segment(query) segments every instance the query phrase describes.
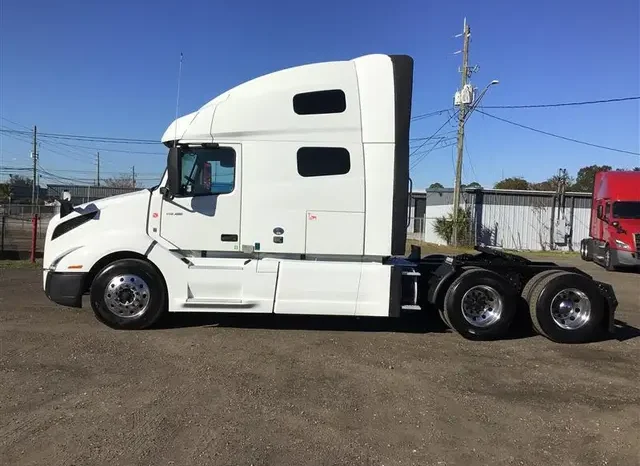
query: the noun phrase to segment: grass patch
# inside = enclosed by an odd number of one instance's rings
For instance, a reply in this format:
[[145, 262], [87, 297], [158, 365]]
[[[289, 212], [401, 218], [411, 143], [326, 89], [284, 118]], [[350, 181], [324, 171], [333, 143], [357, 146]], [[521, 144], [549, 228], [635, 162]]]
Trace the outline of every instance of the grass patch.
[[29, 260], [0, 260], [0, 269], [37, 269], [42, 268], [42, 261], [37, 259], [35, 263], [33, 263]]

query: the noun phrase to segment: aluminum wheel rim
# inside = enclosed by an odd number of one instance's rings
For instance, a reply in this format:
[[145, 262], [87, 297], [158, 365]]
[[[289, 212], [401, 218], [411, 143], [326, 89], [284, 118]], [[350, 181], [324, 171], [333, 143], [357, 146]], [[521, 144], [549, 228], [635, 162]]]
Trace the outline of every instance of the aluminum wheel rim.
[[589, 322], [591, 313], [591, 304], [590, 300], [586, 294], [580, 290], [573, 288], [564, 289], [557, 293], [554, 297], [551, 304], [551, 314], [554, 321], [558, 326], [566, 330], [574, 330], [582, 327]]
[[464, 295], [462, 299], [462, 312], [465, 320], [474, 326], [484, 328], [492, 325], [500, 320], [503, 310], [503, 300], [499, 292], [490, 286], [484, 285], [478, 285], [469, 289]]
[[105, 289], [104, 300], [110, 312], [121, 318], [135, 318], [145, 313], [149, 305], [150, 297], [150, 290], [148, 285], [143, 279], [136, 275], [130, 274], [119, 275], [112, 278]]

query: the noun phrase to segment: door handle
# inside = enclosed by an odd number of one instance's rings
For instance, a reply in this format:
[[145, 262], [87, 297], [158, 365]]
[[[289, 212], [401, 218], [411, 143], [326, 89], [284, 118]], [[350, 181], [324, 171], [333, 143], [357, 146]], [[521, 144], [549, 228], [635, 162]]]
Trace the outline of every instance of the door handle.
[[238, 240], [238, 235], [236, 234], [222, 234], [221, 237], [221, 241], [226, 242], [237, 242]]

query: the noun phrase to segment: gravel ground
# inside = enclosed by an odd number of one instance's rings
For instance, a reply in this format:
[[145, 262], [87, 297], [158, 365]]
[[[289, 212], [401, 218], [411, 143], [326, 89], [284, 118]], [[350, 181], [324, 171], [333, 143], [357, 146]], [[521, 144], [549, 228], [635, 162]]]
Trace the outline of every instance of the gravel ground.
[[133, 332], [111, 330], [97, 321], [90, 310], [68, 310], [48, 302], [41, 289], [41, 276], [38, 270], [0, 270], [0, 465], [304, 465], [308, 464], [407, 465], [640, 465], [640, 275], [606, 272], [596, 266], [573, 261], [594, 275], [613, 284], [621, 302], [617, 318], [628, 325], [620, 325], [613, 340], [585, 345], [559, 345], [537, 336], [494, 342], [469, 342], [421, 319], [385, 320], [368, 319], [225, 316], [170, 316], [159, 329]]

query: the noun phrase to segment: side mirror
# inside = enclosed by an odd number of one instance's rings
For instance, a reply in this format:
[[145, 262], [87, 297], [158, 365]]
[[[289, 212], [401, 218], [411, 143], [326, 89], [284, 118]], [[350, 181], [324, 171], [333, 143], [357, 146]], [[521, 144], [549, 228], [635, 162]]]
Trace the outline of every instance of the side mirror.
[[174, 196], [180, 193], [181, 167], [181, 157], [180, 150], [176, 147], [171, 147], [167, 159], [167, 188], [169, 196]]

